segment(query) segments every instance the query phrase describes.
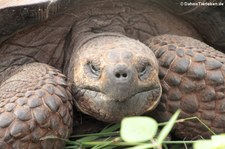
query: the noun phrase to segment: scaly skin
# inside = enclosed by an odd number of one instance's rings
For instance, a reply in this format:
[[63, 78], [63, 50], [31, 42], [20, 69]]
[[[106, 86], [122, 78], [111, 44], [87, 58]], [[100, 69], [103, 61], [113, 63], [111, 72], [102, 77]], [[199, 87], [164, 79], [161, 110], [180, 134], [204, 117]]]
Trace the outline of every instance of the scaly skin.
[[[216, 133], [225, 133], [225, 127], [224, 123], [225, 119], [225, 95], [224, 97], [225, 89], [225, 55], [202, 42], [189, 37], [183, 37], [172, 35], [162, 35], [164, 36], [159, 36], [147, 41], [147, 45], [153, 50], [158, 60], [160, 67], [159, 76], [163, 90], [163, 93], [159, 105], [153, 113], [152, 115], [158, 115], [156, 117], [164, 121], [168, 120], [174, 112], [178, 109], [182, 110], [180, 118], [185, 118], [195, 116], [199, 118]], [[186, 122], [177, 124], [177, 125], [174, 131], [175, 135], [181, 138], [191, 139], [195, 139], [203, 137], [208, 137], [213, 134], [197, 120], [191, 120]]]
[[65, 142], [58, 140], [46, 140], [40, 141], [40, 138], [47, 136], [52, 135], [62, 138], [67, 138], [71, 135], [73, 118], [72, 114], [72, 97], [69, 90], [64, 76], [57, 70], [45, 64], [37, 63], [33, 63], [24, 65], [16, 69], [11, 77], [3, 82], [0, 87], [0, 100], [1, 98], [0, 107], [0, 148], [62, 148]]

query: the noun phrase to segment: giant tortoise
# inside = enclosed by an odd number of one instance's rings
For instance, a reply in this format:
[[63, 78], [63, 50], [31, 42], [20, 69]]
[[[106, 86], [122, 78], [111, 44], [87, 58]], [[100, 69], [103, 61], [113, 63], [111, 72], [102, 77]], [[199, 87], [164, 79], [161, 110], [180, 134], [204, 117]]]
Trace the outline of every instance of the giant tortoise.
[[[124, 117], [144, 114], [153, 116], [159, 121], [167, 121], [177, 109], [181, 109], [180, 118], [197, 116], [215, 132], [220, 133], [225, 132], [225, 86], [224, 82], [225, 74], [225, 55], [212, 47], [223, 50], [225, 33], [223, 12], [225, 8], [217, 7], [201, 7], [191, 10], [192, 7], [181, 7], [178, 0], [170, 1], [163, 0], [159, 1], [143, 0], [138, 1], [122, 0], [88, 0], [78, 1], [63, 0], [55, 2], [45, 2], [31, 5], [15, 6], [0, 9], [0, 71], [0, 148], [61, 148], [65, 143], [60, 140], [40, 140], [40, 138], [51, 135], [66, 139], [73, 133], [89, 131], [95, 125], [102, 126], [106, 123], [113, 123], [118, 122]], [[199, 136], [208, 137], [212, 134], [198, 121], [188, 121], [176, 125], [174, 129], [174, 135], [179, 138], [195, 139]], [[208, 12], [212, 16], [207, 16]]]

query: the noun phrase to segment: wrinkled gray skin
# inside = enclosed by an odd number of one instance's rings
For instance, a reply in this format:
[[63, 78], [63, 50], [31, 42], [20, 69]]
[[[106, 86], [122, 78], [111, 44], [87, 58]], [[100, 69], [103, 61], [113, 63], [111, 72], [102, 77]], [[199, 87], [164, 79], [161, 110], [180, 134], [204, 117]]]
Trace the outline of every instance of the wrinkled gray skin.
[[[24, 18], [17, 22], [19, 27], [31, 26], [17, 32], [14, 25], [3, 26], [5, 32], [1, 31], [0, 60], [0, 148], [61, 148], [65, 144], [59, 140], [48, 140], [40, 141], [40, 138], [51, 135], [67, 139], [73, 133], [82, 133], [92, 131], [95, 125], [102, 126], [103, 124], [95, 119], [106, 122], [119, 122], [124, 116], [141, 115], [147, 112], [162, 121], [168, 120], [177, 109], [181, 109], [181, 118], [196, 116], [200, 118], [216, 132], [224, 132], [224, 85], [225, 55], [199, 41], [205, 39], [194, 28], [191, 24], [159, 7], [158, 5], [146, 0], [142, 0], [137, 2], [125, 0], [121, 1], [90, 1], [67, 2], [62, 8], [60, 2], [53, 5], [43, 4], [43, 8], [33, 18], [40, 16], [37, 20], [31, 18], [28, 22], [22, 14], [17, 18]], [[176, 137], [193, 139], [200, 135], [206, 138], [210, 135], [199, 122], [186, 122], [176, 125], [175, 132]], [[6, 13], [13, 9], [1, 10], [0, 20], [6, 20], [3, 24], [9, 24], [15, 21]], [[155, 37], [164, 34], [174, 34]], [[59, 14], [50, 13], [59, 11]], [[28, 8], [28, 18], [30, 13]], [[188, 36], [194, 38], [181, 37]], [[74, 130], [71, 129], [74, 124]]]
[[91, 36], [82, 46], [75, 50], [71, 58], [68, 69], [68, 74], [69, 82], [73, 82], [72, 91], [75, 101], [76, 106], [83, 112], [96, 118], [102, 121], [111, 122], [119, 122], [124, 116], [138, 115], [142, 114], [155, 108], [159, 101], [161, 94], [161, 86], [158, 77], [158, 64], [154, 54], [151, 50], [143, 44], [133, 39], [126, 38], [126, 37], [119, 34], [103, 32], [104, 33]]

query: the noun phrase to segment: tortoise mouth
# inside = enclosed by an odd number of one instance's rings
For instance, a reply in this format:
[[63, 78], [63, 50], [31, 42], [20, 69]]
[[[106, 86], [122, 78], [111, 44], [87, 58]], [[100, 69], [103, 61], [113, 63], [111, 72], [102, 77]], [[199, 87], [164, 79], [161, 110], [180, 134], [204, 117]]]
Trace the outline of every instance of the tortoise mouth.
[[102, 92], [97, 90], [95, 90], [88, 88], [76, 88], [76, 93], [75, 91], [73, 95], [75, 99], [75, 103], [78, 109], [84, 113], [93, 117], [99, 120], [107, 122], [118, 122], [123, 118], [127, 116], [130, 116], [141, 115], [148, 111], [153, 110], [158, 104], [160, 99], [161, 93], [161, 86], [159, 85], [149, 90], [145, 90], [141, 92], [136, 93], [130, 96], [128, 99], [121, 101], [113, 99]]

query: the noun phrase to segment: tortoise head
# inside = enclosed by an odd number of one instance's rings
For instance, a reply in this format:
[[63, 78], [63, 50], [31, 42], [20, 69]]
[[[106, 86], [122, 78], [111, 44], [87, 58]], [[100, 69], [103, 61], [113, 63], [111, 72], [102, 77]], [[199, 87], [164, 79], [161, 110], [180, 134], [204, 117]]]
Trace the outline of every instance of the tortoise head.
[[76, 105], [81, 111], [102, 121], [111, 122], [116, 122], [127, 116], [140, 115], [156, 107], [161, 95], [161, 87], [158, 75], [158, 64], [154, 54], [147, 46], [138, 41], [121, 35], [113, 34], [102, 34], [90, 39], [84, 43], [80, 47], [76, 52], [74, 58], [76, 61], [73, 65], [73, 86], [72, 90], [75, 100]]

